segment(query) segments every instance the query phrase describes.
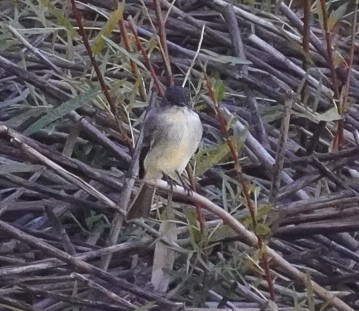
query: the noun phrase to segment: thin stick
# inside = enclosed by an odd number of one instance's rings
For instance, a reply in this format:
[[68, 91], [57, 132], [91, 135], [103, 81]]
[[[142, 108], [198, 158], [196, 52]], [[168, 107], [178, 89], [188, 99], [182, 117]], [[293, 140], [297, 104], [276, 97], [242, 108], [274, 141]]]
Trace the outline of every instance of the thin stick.
[[82, 37], [82, 40], [97, 76], [102, 91], [110, 106], [112, 114], [113, 114], [119, 129], [120, 134], [122, 139], [125, 143], [129, 149], [132, 154], [133, 149], [133, 145], [131, 140], [128, 136], [125, 129], [122, 124], [122, 123], [117, 117], [117, 107], [110, 95], [106, 84], [104, 78], [98, 65], [92, 53], [91, 47], [85, 30], [82, 22], [82, 18], [80, 13], [77, 8], [75, 0], [71, 0], [72, 8], [73, 12], [79, 28], [79, 32]]
[[148, 56], [139, 38], [136, 27], [132, 18], [130, 16], [129, 20], [129, 24], [131, 28], [131, 30], [135, 38], [136, 43], [137, 47], [141, 52], [145, 60], [147, 67], [150, 71], [151, 76], [154, 80], [154, 82], [160, 96], [164, 96], [164, 91], [158, 78], [156, 74]]
[[190, 73], [196, 62], [196, 60], [198, 56], [199, 55], [203, 40], [204, 36], [205, 26], [204, 24], [202, 27], [200, 39], [198, 45], [196, 52], [188, 69], [183, 82], [182, 85], [184, 87], [189, 77]]
[[154, 4], [157, 21], [159, 31], [160, 45], [160, 51], [165, 65], [165, 69], [169, 85], [172, 86], [174, 85], [173, 77], [170, 62], [170, 57], [168, 51], [167, 41], [166, 36], [166, 31], [165, 22], [162, 15], [160, 0], [153, 0], [153, 4]]

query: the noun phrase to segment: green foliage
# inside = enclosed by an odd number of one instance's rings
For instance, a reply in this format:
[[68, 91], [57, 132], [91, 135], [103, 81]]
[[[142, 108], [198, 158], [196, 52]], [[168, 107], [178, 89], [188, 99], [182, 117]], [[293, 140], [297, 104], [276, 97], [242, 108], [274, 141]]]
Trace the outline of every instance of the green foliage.
[[111, 226], [111, 225], [107, 218], [104, 214], [97, 214], [96, 212], [92, 211], [91, 210], [90, 216], [85, 219], [85, 222], [87, 227], [91, 232], [95, 227], [110, 228]]
[[13, 164], [8, 163], [6, 164], [0, 164], [0, 175], [4, 175], [9, 174], [18, 173], [35, 172], [44, 168], [44, 166], [40, 165], [20, 164], [19, 163]]
[[63, 117], [72, 111], [88, 103], [89, 100], [93, 97], [99, 92], [99, 88], [94, 88], [84, 92], [72, 98], [66, 102], [59, 106], [50, 110], [46, 115], [42, 117], [27, 128], [24, 132], [24, 134], [29, 135], [38, 131], [44, 128], [48, 125], [57, 120]]
[[201, 176], [209, 169], [218, 164], [229, 154], [229, 150], [227, 144], [228, 143], [223, 143], [216, 146], [202, 149], [196, 154], [196, 175]]
[[272, 205], [267, 204], [261, 208], [260, 208], [256, 211], [255, 218], [257, 222], [257, 224], [255, 228], [253, 228], [253, 221], [248, 210], [247, 209], [241, 214], [245, 214], [245, 217], [241, 218], [241, 223], [248, 228], [255, 231], [253, 232], [258, 236], [266, 237], [267, 236], [271, 233], [271, 228], [270, 230], [269, 224], [266, 223], [267, 218], [270, 214], [272, 210]]
[[109, 18], [107, 22], [101, 30], [98, 36], [95, 37], [94, 43], [92, 47], [92, 51], [93, 55], [97, 55], [98, 54], [102, 51], [105, 46], [106, 42], [104, 38], [109, 37], [118, 24], [120, 20], [124, 19], [123, 18], [124, 5], [124, 1], [123, 3], [119, 3], [117, 9], [113, 11]]
[[[327, 12], [328, 16], [328, 23], [327, 21], [328, 32], [330, 32], [334, 30], [334, 28], [344, 15], [346, 13], [349, 3], [349, 1], [345, 1], [342, 5], [333, 10], [332, 9], [329, 15]], [[319, 20], [321, 26], [323, 31], [324, 31], [323, 18], [323, 13], [321, 5], [319, 1], [317, 1], [316, 6], [315, 12], [318, 14]], [[325, 5], [327, 6], [326, 10], [329, 11], [331, 2], [329, 2]]]
[[89, 142], [88, 144], [82, 145], [76, 144], [74, 147], [74, 151], [73, 149], [74, 156], [83, 162], [88, 164], [96, 168], [102, 168], [107, 166], [111, 164], [111, 160], [109, 158], [108, 152], [101, 145], [94, 143]]
[[344, 15], [346, 13], [349, 3], [350, 2], [344, 2], [343, 4], [336, 9], [332, 11], [331, 12], [328, 19], [328, 30], [329, 32], [333, 30], [334, 28]]
[[271, 229], [265, 224], [260, 224], [262, 223], [258, 224], [257, 224], [255, 228], [254, 233], [258, 236], [266, 236], [271, 233]]
[[146, 66], [138, 59], [140, 58], [138, 53], [129, 53], [127, 50], [111, 40], [110, 38], [107, 38], [103, 36], [101, 38], [107, 43], [109, 47], [113, 48], [114, 51], [118, 51], [120, 55], [122, 55], [126, 57], [126, 59], [128, 59], [134, 62], [140, 67], [143, 69], [146, 69]]
[[136, 311], [144, 311], [151, 310], [155, 307], [157, 306], [156, 302], [149, 302], [145, 304], [140, 307], [139, 307], [133, 310]]
[[299, 116], [312, 121], [316, 123], [318, 123], [321, 121], [330, 122], [335, 121], [343, 119], [342, 118], [338, 112], [336, 107], [333, 107], [329, 109], [325, 112], [324, 113], [320, 113], [314, 112], [309, 109], [306, 109], [296, 104], [294, 105], [295, 109], [292, 110], [292, 114], [298, 116]]
[[229, 56], [225, 55], [227, 56], [221, 56], [217, 57], [217, 61], [218, 61], [224, 64], [229, 65], [233, 65], [231, 66], [238, 65], [249, 65], [253, 64], [249, 61], [245, 59], [240, 58], [240, 57]]
[[[198, 153], [195, 155], [196, 161], [196, 175], [201, 176], [208, 170], [216, 165], [221, 164], [224, 160], [228, 158], [229, 154], [229, 148], [227, 142], [223, 142], [218, 144], [217, 146], [200, 149]], [[246, 131], [239, 133], [235, 133], [239, 135], [229, 138], [232, 142], [236, 148], [238, 154], [240, 153], [247, 135]]]
[[50, 0], [38, 0], [40, 4], [48, 10], [56, 19], [56, 24], [65, 27], [70, 33], [72, 37], [74, 37], [78, 36], [77, 32], [76, 31], [73, 27], [69, 19], [64, 15], [63, 11], [59, 9], [52, 4]]
[[232, 228], [225, 224], [220, 224], [222, 225], [218, 226], [213, 230], [212, 231], [209, 236], [209, 240], [212, 242], [220, 241], [227, 238], [233, 237], [237, 234], [236, 233]]
[[226, 87], [222, 80], [218, 79], [212, 79], [212, 85], [215, 97], [216, 103], [218, 103], [223, 100], [225, 91], [226, 91]]

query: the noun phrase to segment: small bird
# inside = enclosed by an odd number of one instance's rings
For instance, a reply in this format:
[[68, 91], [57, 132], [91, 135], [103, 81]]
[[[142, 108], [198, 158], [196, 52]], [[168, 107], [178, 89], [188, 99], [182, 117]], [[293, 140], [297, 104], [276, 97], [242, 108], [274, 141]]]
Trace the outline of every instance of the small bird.
[[[142, 177], [143, 181], [161, 179], [163, 175], [177, 181], [179, 177], [183, 172], [191, 158], [199, 146], [203, 133], [203, 127], [198, 115], [192, 108], [192, 104], [189, 90], [179, 86], [173, 86], [167, 88], [164, 99], [162, 101], [160, 106], [151, 108], [145, 120], [144, 131], [143, 154], [140, 158], [140, 163], [143, 158], [142, 166], [144, 171]], [[126, 219], [129, 220], [139, 218], [148, 218], [150, 211], [155, 191], [155, 186], [144, 183], [141, 188], [137, 196], [129, 209]]]

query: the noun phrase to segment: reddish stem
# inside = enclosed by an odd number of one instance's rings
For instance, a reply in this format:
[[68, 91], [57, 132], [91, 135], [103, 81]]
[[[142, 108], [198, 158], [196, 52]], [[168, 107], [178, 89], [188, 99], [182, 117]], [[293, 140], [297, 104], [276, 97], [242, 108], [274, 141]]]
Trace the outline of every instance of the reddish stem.
[[323, 20], [323, 25], [325, 34], [326, 42], [328, 57], [328, 61], [330, 68], [332, 78], [332, 82], [335, 95], [336, 98], [339, 98], [339, 93], [335, 68], [333, 57], [332, 47], [330, 34], [328, 28], [328, 17], [326, 7], [326, 1], [324, 0], [320, 0], [322, 12]]
[[137, 47], [141, 52], [143, 56], [148, 69], [150, 70], [150, 73], [154, 81], [156, 87], [160, 96], [164, 96], [164, 91], [158, 78], [156, 74], [149, 58], [140, 40], [134, 23], [133, 20], [130, 20], [129, 23], [132, 32], [135, 38], [136, 43]]
[[[251, 216], [253, 227], [255, 232], [257, 224], [255, 209], [249, 194], [249, 188], [247, 179], [243, 175], [242, 170], [238, 158], [238, 154], [229, 133], [227, 123], [219, 108], [219, 104], [214, 93], [211, 83], [207, 76], [206, 78], [207, 87], [209, 94], [213, 101], [215, 105], [215, 111], [221, 126], [222, 133], [224, 134], [228, 148], [229, 148], [231, 156], [234, 162], [237, 175], [239, 181], [242, 186], [242, 192], [246, 202], [246, 205], [249, 210]], [[265, 251], [262, 256], [265, 275], [268, 285], [271, 298], [274, 302], [275, 298], [275, 294], [273, 282], [269, 266], [269, 259]], [[262, 250], [264, 244], [261, 236], [256, 235], [258, 240], [258, 246], [259, 250]]]
[[[323, 20], [323, 24], [325, 35], [327, 48], [328, 58], [332, 79], [332, 83], [334, 91], [335, 97], [337, 99], [339, 99], [339, 88], [337, 83], [337, 79], [334, 62], [333, 57], [331, 39], [330, 34], [328, 28], [328, 17], [326, 7], [326, 0], [320, 0], [322, 12]], [[333, 141], [333, 148], [338, 150], [342, 149], [344, 138], [344, 121], [338, 121], [337, 126], [337, 132]], [[339, 108], [339, 114], [343, 110], [341, 106]], [[338, 104], [341, 105], [341, 103]]]
[[[119, 22], [120, 29], [121, 33], [121, 37], [124, 43], [125, 47], [128, 52], [133, 52], [131, 46], [129, 42], [129, 37], [128, 39], [127, 31], [125, 23], [123, 19], [122, 18]], [[130, 59], [130, 63], [132, 70], [133, 74], [137, 75], [137, 68], [138, 70], [137, 64]]]
[[[133, 50], [130, 44], [130, 43], [127, 32], [127, 28], [124, 20], [122, 18], [119, 23], [121, 34], [126, 50], [130, 53], [134, 51]], [[132, 71], [133, 74], [138, 78], [140, 77], [140, 73], [138, 69], [138, 67], [136, 63], [130, 59], [130, 63]], [[143, 100], [144, 98], [145, 100], [145, 92], [144, 87], [142, 82], [139, 87], [140, 94]]]
[[110, 106], [112, 112], [117, 122], [122, 140], [124, 141], [131, 152], [133, 151], [133, 147], [131, 139], [127, 135], [125, 130], [122, 125], [122, 123], [117, 120], [117, 108], [110, 95], [108, 91], [108, 88], [106, 84], [100, 69], [92, 53], [91, 47], [85, 30], [82, 21], [81, 15], [77, 8], [75, 0], [71, 0], [72, 8], [77, 24], [79, 28], [79, 32], [82, 38], [83, 43], [90, 58], [93, 67], [96, 73], [102, 91]]
[[162, 48], [160, 50], [161, 55], [163, 60], [165, 64], [165, 68], [168, 81], [169, 85], [173, 87], [174, 83], [170, 64], [170, 57], [169, 57], [167, 41], [166, 36], [166, 32], [165, 23], [163, 19], [160, 2], [159, 0], [153, 0], [153, 4], [154, 4], [157, 21], [159, 32], [160, 44]]

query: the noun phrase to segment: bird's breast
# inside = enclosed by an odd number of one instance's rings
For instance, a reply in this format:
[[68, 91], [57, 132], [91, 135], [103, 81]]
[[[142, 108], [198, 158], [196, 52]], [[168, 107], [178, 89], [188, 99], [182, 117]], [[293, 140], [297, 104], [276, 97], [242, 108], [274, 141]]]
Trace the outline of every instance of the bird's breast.
[[201, 122], [197, 113], [186, 107], [171, 107], [159, 113], [157, 122], [160, 124], [153, 136], [153, 143], [148, 154], [145, 159], [144, 165], [146, 171], [146, 175], [152, 175], [159, 171], [163, 172], [173, 178], [177, 172], [182, 173], [190, 159], [197, 149], [202, 138], [203, 129]]

